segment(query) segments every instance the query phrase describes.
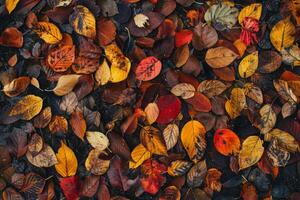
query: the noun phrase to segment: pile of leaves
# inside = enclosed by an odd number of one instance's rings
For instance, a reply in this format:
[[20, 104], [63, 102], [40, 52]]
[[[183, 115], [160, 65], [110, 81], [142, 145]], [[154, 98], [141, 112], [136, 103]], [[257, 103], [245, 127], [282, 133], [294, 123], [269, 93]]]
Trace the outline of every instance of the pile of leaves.
[[300, 1], [296, 0], [221, 0], [4, 0], [0, 0], [0, 79], [1, 83], [0, 102], [0, 191], [3, 200], [30, 199], [48, 200], [53, 199], [75, 200], [80, 199], [118, 200], [135, 199], [183, 200], [236, 199], [299, 199], [300, 193], [300, 104]]

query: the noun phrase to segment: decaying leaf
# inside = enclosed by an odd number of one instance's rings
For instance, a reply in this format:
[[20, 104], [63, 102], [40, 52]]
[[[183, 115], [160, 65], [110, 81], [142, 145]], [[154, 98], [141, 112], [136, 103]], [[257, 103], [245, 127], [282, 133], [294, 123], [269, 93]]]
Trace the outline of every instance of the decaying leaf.
[[206, 53], [205, 60], [209, 66], [210, 66], [213, 68], [222, 68], [227, 66], [233, 62], [238, 56], [236, 53], [229, 49], [225, 47], [221, 46], [221, 47], [212, 48], [207, 51]]
[[260, 109], [259, 113], [261, 117], [261, 124], [259, 126], [261, 133], [265, 134], [266, 133], [270, 131], [275, 125], [277, 119], [276, 114], [273, 110], [271, 105], [270, 104], [266, 104]]
[[195, 90], [194, 86], [188, 83], [180, 83], [178, 84], [173, 87], [172, 87], [171, 91], [174, 95], [182, 97], [183, 99], [187, 99], [192, 98], [195, 94]]
[[109, 145], [109, 141], [107, 137], [103, 133], [99, 132], [97, 132], [87, 131], [86, 133], [86, 137], [88, 141], [91, 145], [92, 147], [101, 151], [105, 150]]
[[299, 142], [297, 142], [293, 136], [287, 132], [283, 131], [279, 129], [273, 129], [273, 130], [265, 134], [264, 137], [265, 141], [270, 141], [276, 139], [279, 147], [293, 153], [298, 151], [300, 150], [299, 146]]
[[179, 129], [177, 125], [175, 124], [169, 124], [163, 131], [163, 136], [166, 144], [167, 150], [169, 150], [175, 146], [178, 140], [179, 134]]
[[254, 74], [258, 66], [258, 51], [256, 51], [252, 53], [243, 58], [239, 65], [239, 73], [242, 78], [247, 78]]
[[159, 115], [159, 109], [156, 103], [150, 103], [146, 106], [145, 111], [147, 120], [150, 125], [154, 123], [158, 117]]
[[33, 95], [27, 95], [17, 102], [16, 104], [11, 110], [9, 115], [11, 116], [15, 116], [18, 115], [24, 120], [30, 120], [38, 114], [39, 114], [42, 109], [43, 103], [43, 99], [37, 96]]
[[35, 24], [34, 28], [34, 32], [39, 35], [39, 37], [45, 41], [47, 43], [52, 44], [56, 44], [62, 40], [62, 35], [59, 29], [55, 24], [48, 22], [39, 22]]
[[186, 174], [191, 167], [192, 165], [192, 163], [187, 161], [181, 160], [175, 160], [177, 161], [173, 161], [168, 168], [168, 174], [171, 176], [180, 176]]
[[239, 116], [242, 110], [245, 108], [246, 104], [246, 99], [245, 94], [243, 89], [239, 88], [234, 88], [231, 92], [230, 100], [227, 100], [225, 104], [225, 108], [229, 116], [233, 119]]
[[85, 166], [87, 170], [91, 172], [92, 174], [97, 175], [102, 175], [107, 172], [108, 168], [109, 170], [110, 160], [105, 160], [98, 157], [102, 154], [104, 154], [105, 153], [97, 149], [94, 149], [90, 151], [87, 158], [85, 162]]
[[27, 151], [26, 156], [29, 162], [33, 165], [37, 167], [49, 167], [53, 166], [58, 163], [58, 160], [53, 150], [49, 145], [45, 144], [44, 143], [43, 148], [37, 155], [33, 155], [30, 151]]

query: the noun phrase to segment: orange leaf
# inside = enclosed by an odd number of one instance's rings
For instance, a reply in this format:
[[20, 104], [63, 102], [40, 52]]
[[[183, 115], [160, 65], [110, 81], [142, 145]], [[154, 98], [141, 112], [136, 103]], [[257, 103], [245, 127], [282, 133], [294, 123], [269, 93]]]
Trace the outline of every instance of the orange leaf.
[[75, 59], [75, 47], [74, 45], [70, 46], [71, 45], [67, 45], [56, 48], [50, 50], [47, 56], [46, 62], [47, 60], [47, 65], [51, 68], [56, 72], [63, 72], [65, 71], [71, 66]]
[[240, 141], [238, 136], [232, 130], [228, 129], [218, 129], [215, 134], [214, 137], [214, 145], [217, 151], [222, 154], [226, 156], [229, 156], [227, 155], [238, 153], [240, 148]]
[[100, 46], [105, 46], [109, 44], [115, 39], [116, 33], [116, 27], [112, 20], [104, 18], [100, 18], [97, 22], [97, 36]]

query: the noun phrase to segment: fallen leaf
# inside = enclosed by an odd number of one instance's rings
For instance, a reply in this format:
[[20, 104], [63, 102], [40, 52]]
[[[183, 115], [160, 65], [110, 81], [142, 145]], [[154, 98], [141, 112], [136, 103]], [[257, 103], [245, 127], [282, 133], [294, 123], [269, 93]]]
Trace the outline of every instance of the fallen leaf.
[[129, 164], [129, 168], [134, 169], [140, 166], [143, 162], [151, 157], [151, 152], [146, 149], [142, 144], [139, 144], [132, 150], [131, 155], [133, 161], [130, 161]]
[[240, 63], [238, 69], [239, 67], [239, 75], [243, 78], [247, 78], [253, 75], [255, 72], [258, 66], [258, 51], [256, 51], [252, 53], [243, 58], [243, 59]]
[[20, 0], [6, 0], [5, 3], [6, 8], [9, 14], [15, 9], [19, 1]]
[[75, 47], [76, 46], [66, 45], [65, 46], [54, 48], [49, 51], [47, 57], [46, 62], [47, 60], [47, 65], [56, 72], [63, 72], [67, 70], [72, 65], [75, 60]]
[[242, 24], [245, 18], [253, 18], [259, 21], [261, 16], [262, 10], [262, 4], [260, 3], [255, 3], [251, 4], [243, 8], [240, 12], [238, 18], [239, 23]]
[[30, 78], [26, 76], [22, 76], [13, 80], [8, 84], [4, 85], [3, 90], [3, 91], [7, 96], [12, 97], [13, 97], [17, 96], [26, 90], [30, 83]]
[[157, 104], [159, 109], [159, 115], [156, 121], [158, 123], [162, 124], [166, 124], [172, 121], [177, 118], [178, 114], [180, 113], [181, 107], [181, 103], [179, 99], [176, 96], [172, 95], [165, 95], [167, 96], [162, 96], [158, 98]]
[[145, 111], [147, 120], [150, 125], [154, 123], [157, 119], [159, 115], [159, 109], [156, 103], [150, 103], [146, 106]]
[[190, 168], [192, 167], [192, 163], [187, 161], [181, 160], [177, 160], [172, 162], [171, 162], [170, 166], [169, 166], [167, 171], [170, 176], [181, 176], [187, 173]]
[[227, 89], [227, 86], [222, 82], [218, 80], [205, 80], [201, 82], [198, 87], [197, 90], [205, 95], [209, 98], [220, 95], [221, 94]]
[[85, 162], [85, 166], [88, 172], [89, 171], [95, 175], [102, 175], [106, 173], [109, 168], [110, 164], [110, 160], [105, 160], [100, 158], [101, 155], [105, 155], [106, 153], [97, 149], [92, 149], [89, 153], [87, 158]]
[[276, 128], [269, 132], [264, 135], [264, 140], [267, 141], [271, 141], [275, 139], [277, 140], [278, 144], [281, 148], [293, 153], [299, 151], [300, 149], [299, 144], [292, 135], [287, 132], [284, 131]]
[[179, 129], [177, 125], [175, 124], [169, 124], [163, 131], [163, 135], [164, 139], [167, 149], [168, 150], [172, 149], [176, 144], [178, 140], [179, 134]]
[[187, 175], [187, 184], [191, 187], [199, 187], [202, 183], [204, 179], [207, 172], [207, 168], [206, 161], [204, 160], [195, 164], [189, 171]]
[[75, 175], [77, 171], [77, 168], [78, 164], [77, 159], [72, 149], [70, 149], [67, 145], [62, 142], [61, 141], [61, 146], [58, 150], [58, 152], [56, 155], [58, 162], [59, 163], [55, 164], [55, 168], [57, 172], [58, 173], [63, 177], [71, 177]]
[[86, 137], [88, 141], [91, 145], [94, 148], [101, 151], [105, 150], [109, 145], [110, 143], [107, 137], [107, 136], [100, 132], [92, 131], [87, 131], [86, 133]]
[[70, 23], [77, 34], [85, 36], [93, 39], [96, 37], [96, 21], [94, 16], [90, 11], [89, 9], [81, 5], [79, 5], [75, 7], [73, 12], [70, 16]]
[[261, 117], [260, 123], [259, 127], [262, 134], [268, 133], [271, 129], [275, 126], [276, 122], [277, 119], [276, 114], [273, 110], [271, 105], [270, 104], [266, 104], [260, 109], [259, 113]]
[[50, 44], [56, 44], [62, 40], [62, 35], [59, 29], [55, 24], [48, 22], [37, 22], [34, 27], [34, 29], [33, 29], [36, 34], [47, 43]]
[[135, 72], [137, 80], [147, 81], [151, 80], [158, 76], [161, 70], [162, 66], [162, 65], [161, 61], [156, 58], [152, 56], [145, 58], [141, 61], [140, 62], [137, 67]]
[[242, 147], [238, 157], [240, 170], [247, 168], [255, 164], [259, 161], [262, 156], [264, 151], [263, 142], [258, 136], [250, 136], [246, 138], [246, 140], [242, 143]]
[[61, 133], [67, 133], [68, 129], [68, 121], [62, 116], [57, 115], [53, 116], [48, 126], [49, 130], [52, 134]]
[[49, 145], [45, 144], [44, 143], [43, 148], [37, 155], [33, 155], [30, 151], [27, 151], [26, 156], [28, 161], [33, 165], [37, 167], [49, 167], [53, 166], [58, 163], [58, 160], [53, 150]]
[[232, 130], [228, 129], [219, 129], [215, 132], [214, 137], [214, 145], [217, 151], [223, 155], [227, 156], [232, 155], [234, 155], [238, 153], [240, 149], [240, 140], [238, 136]]
[[212, 48], [207, 51], [205, 56], [205, 60], [209, 66], [215, 69], [216, 68], [222, 68], [227, 66], [233, 62], [238, 56], [236, 53], [229, 49], [225, 47], [221, 46], [221, 47]]
[[42, 109], [43, 103], [43, 99], [37, 96], [33, 95], [27, 95], [17, 102], [11, 110], [9, 114], [11, 116], [20, 115], [22, 120], [30, 120], [38, 114], [39, 114]]
[[67, 94], [72, 91], [75, 86], [78, 82], [79, 79], [81, 75], [69, 74], [71, 75], [63, 75], [59, 78], [56, 86], [52, 91], [58, 96], [63, 96]]
[[70, 116], [70, 124], [72, 129], [76, 136], [78, 136], [83, 142], [83, 139], [85, 135], [86, 129], [87, 127], [86, 122], [81, 111], [77, 110], [76, 110], [72, 112]]

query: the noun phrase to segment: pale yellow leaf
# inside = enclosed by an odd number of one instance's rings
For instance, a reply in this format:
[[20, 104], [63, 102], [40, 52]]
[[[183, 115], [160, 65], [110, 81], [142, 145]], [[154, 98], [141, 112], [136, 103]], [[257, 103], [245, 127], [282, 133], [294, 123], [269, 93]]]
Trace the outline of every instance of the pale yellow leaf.
[[264, 134], [268, 132], [275, 126], [276, 122], [277, 119], [276, 114], [273, 110], [271, 105], [270, 104], [266, 104], [261, 108], [259, 112], [261, 117], [260, 123], [261, 121], [261, 123], [258, 128], [259, 128], [262, 134]]
[[70, 74], [68, 75], [63, 75], [59, 78], [56, 86], [53, 90], [54, 93], [58, 96], [62, 96], [67, 94], [72, 91], [75, 86], [78, 82], [79, 79], [81, 75]]
[[44, 143], [43, 148], [37, 155], [31, 155], [33, 154], [29, 151], [27, 151], [26, 156], [28, 161], [33, 165], [37, 167], [50, 167], [58, 163], [57, 157], [56, 156], [53, 150], [49, 145], [45, 144]]
[[95, 74], [95, 79], [99, 85], [104, 85], [108, 83], [108, 82], [111, 78], [111, 74], [109, 66], [105, 58], [104, 60], [97, 70]]
[[153, 103], [149, 103], [146, 107], [145, 109], [146, 117], [147, 120], [150, 125], [154, 123], [158, 117], [159, 115], [159, 109], [156, 103], [155, 102]]
[[268, 133], [267, 132], [264, 136], [265, 141], [272, 141], [270, 140], [275, 139], [278, 141], [278, 145], [282, 148], [288, 151], [289, 152], [296, 153], [294, 152], [299, 152], [300, 148], [299, 146], [299, 142], [295, 140], [295, 139], [292, 135], [287, 132], [283, 131], [279, 129], [274, 129]]
[[169, 150], [175, 146], [178, 140], [179, 134], [179, 129], [177, 125], [175, 124], [169, 124], [163, 131], [163, 135], [167, 148], [167, 150]]
[[91, 145], [92, 147], [101, 151], [106, 149], [109, 145], [109, 141], [107, 137], [107, 136], [100, 132], [92, 131], [87, 131], [86, 133], [86, 137], [88, 141]]
[[177, 96], [179, 96], [183, 98], [183, 99], [187, 99], [191, 98], [195, 95], [195, 91], [196, 91], [194, 86], [188, 83], [180, 83], [172, 87], [171, 92], [172, 93]]

